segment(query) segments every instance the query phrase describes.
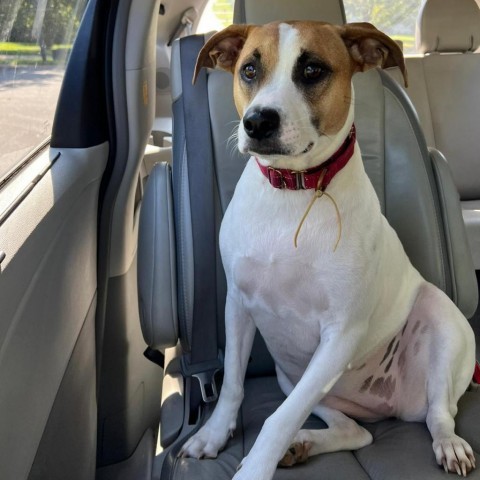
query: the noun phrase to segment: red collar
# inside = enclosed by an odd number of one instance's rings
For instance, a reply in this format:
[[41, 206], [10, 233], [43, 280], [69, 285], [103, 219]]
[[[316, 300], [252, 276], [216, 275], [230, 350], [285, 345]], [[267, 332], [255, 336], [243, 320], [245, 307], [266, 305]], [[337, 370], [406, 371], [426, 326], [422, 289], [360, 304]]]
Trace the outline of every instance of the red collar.
[[264, 166], [260, 164], [257, 158], [256, 159], [258, 166], [263, 174], [274, 188], [294, 190], [313, 189], [324, 191], [333, 178], [348, 162], [353, 154], [356, 137], [356, 132], [355, 125], [352, 125], [350, 132], [341, 147], [327, 160], [318, 166], [302, 171], [298, 171], [286, 169], [276, 169], [270, 166]]

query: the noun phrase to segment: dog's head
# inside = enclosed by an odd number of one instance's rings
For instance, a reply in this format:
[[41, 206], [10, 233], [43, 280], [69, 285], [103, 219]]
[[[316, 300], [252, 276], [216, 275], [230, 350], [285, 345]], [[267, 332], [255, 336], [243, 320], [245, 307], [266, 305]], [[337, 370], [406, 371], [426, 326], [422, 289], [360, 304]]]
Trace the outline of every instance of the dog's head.
[[393, 40], [368, 23], [354, 23], [338, 26], [320, 22], [275, 22], [263, 26], [245, 25], [233, 25], [214, 35], [205, 45], [199, 54], [195, 70], [194, 81], [201, 67], [221, 68], [234, 74], [234, 98], [236, 107], [241, 118], [238, 134], [238, 146], [242, 153], [249, 153], [278, 168], [304, 169], [317, 164], [330, 156], [341, 144], [347, 135], [353, 121], [353, 95], [351, 80], [353, 73], [376, 67], [399, 66], [407, 83], [404, 60], [401, 50]]

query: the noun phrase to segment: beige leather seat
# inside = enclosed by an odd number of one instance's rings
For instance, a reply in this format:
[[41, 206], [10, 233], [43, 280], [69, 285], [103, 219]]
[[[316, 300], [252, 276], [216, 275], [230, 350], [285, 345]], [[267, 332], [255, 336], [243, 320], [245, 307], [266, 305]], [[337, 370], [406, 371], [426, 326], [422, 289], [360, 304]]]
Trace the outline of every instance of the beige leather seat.
[[421, 55], [405, 59], [410, 80], [407, 92], [416, 109], [429, 147], [436, 148], [445, 155], [453, 175], [454, 181], [459, 193], [465, 222], [476, 269], [480, 270], [480, 149], [478, 143], [480, 136], [480, 54], [472, 53], [480, 47], [480, 9], [475, 0], [427, 0], [419, 14], [417, 28], [417, 48]]

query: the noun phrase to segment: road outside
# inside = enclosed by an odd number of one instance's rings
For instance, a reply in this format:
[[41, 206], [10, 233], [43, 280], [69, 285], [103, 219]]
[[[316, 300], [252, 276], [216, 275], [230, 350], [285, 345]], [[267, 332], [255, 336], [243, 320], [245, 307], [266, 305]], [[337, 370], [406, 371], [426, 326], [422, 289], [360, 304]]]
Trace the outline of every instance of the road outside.
[[7, 66], [0, 66], [0, 178], [34, 148], [50, 135], [58, 96], [64, 74], [64, 70], [55, 66], [28, 65], [15, 67]]

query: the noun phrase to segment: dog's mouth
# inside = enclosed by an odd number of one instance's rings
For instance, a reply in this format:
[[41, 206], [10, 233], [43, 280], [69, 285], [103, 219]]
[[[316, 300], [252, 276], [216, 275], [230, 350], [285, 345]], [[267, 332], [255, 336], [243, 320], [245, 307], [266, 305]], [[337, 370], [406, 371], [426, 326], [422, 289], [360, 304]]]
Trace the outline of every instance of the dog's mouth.
[[301, 154], [305, 154], [309, 152], [313, 148], [314, 144], [314, 142], [310, 142], [306, 148], [301, 152]]
[[305, 154], [311, 151], [314, 146], [314, 142], [310, 142], [303, 150], [298, 153], [294, 153], [294, 150], [286, 147], [268, 146], [257, 146], [254, 148], [247, 149], [249, 154], [255, 156], [269, 157], [276, 156], [282, 156], [297, 157]]
[[291, 156], [293, 152], [288, 148], [276, 145], [270, 145], [260, 145], [250, 146], [247, 151], [250, 155], [257, 156], [267, 157], [278, 156]]

